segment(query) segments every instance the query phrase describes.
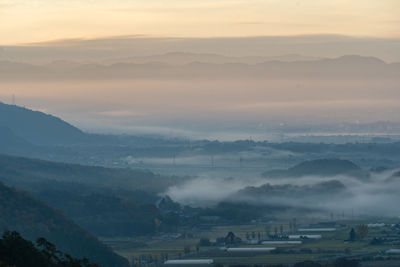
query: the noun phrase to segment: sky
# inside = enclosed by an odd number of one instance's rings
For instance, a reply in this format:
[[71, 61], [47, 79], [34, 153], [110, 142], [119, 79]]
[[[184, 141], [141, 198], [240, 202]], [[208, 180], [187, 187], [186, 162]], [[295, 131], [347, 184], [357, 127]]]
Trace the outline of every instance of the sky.
[[284, 0], [139, 0], [0, 0], [0, 45], [9, 45], [22, 44], [72, 38], [97, 38], [110, 36], [129, 35], [153, 37], [204, 37], [297, 35], [306, 34], [338, 34], [356, 36], [367, 36], [387, 38], [400, 38], [400, 1], [394, 0]]

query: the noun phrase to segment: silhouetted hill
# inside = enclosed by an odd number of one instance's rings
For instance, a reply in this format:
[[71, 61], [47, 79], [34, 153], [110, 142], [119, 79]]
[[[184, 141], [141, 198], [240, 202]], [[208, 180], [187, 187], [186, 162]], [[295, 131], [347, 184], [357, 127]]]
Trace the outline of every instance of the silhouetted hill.
[[33, 144], [55, 145], [72, 144], [81, 141], [85, 138], [85, 134], [75, 127], [56, 117], [37, 111], [30, 110], [25, 108], [13, 105], [8, 105], [0, 102], [0, 127], [4, 127], [8, 128], [18, 136]]
[[53, 243], [59, 248], [75, 257], [82, 258], [87, 258], [93, 262], [97, 262], [103, 266], [128, 266], [127, 260], [116, 254], [109, 248], [102, 244], [94, 237], [58, 212], [39, 201], [31, 197], [26, 193], [7, 187], [0, 183], [0, 232], [7, 230], [20, 232], [24, 236], [31, 240], [35, 240], [41, 236]]
[[263, 176], [268, 177], [298, 177], [310, 175], [313, 176], [324, 176], [347, 175], [356, 177], [361, 178], [365, 178], [369, 177], [369, 173], [362, 170], [362, 169], [352, 162], [348, 160], [334, 159], [316, 159], [318, 160], [305, 161], [290, 168], [286, 170], [274, 170], [263, 173]]

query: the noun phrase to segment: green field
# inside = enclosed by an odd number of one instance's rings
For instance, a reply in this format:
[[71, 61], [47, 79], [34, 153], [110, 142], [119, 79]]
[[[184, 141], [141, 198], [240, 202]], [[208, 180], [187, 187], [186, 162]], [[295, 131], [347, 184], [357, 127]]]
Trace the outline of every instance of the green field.
[[[129, 247], [129, 241], [124, 241], [125, 246], [114, 247], [118, 253], [128, 258], [137, 257], [143, 254], [152, 256], [157, 255], [158, 259], [167, 254], [169, 259], [175, 258], [196, 259], [212, 259], [216, 262], [227, 266], [231, 264], [291, 264], [305, 260], [328, 261], [340, 257], [361, 257], [365, 256], [374, 257], [388, 258], [384, 251], [393, 248], [399, 248], [400, 246], [390, 245], [386, 244], [382, 245], [369, 245], [373, 237], [384, 237], [393, 234], [391, 228], [387, 226], [375, 228], [369, 228], [368, 234], [364, 239], [351, 242], [345, 241], [349, 236], [350, 229], [362, 223], [374, 223], [374, 221], [341, 221], [335, 231], [331, 232], [309, 233], [312, 234], [321, 234], [323, 238], [316, 240], [303, 240], [303, 244], [288, 244], [270, 245], [278, 249], [271, 252], [249, 252], [233, 253], [220, 250], [218, 246], [214, 246], [200, 247], [199, 251], [196, 251], [196, 246], [199, 242], [200, 238], [208, 238], [214, 242], [216, 238], [226, 236], [228, 232], [232, 232], [246, 242], [246, 233], [255, 232], [256, 236], [260, 233], [262, 241], [267, 238], [265, 232], [266, 224], [237, 225], [215, 226], [207, 230], [185, 229], [180, 229], [180, 233], [190, 234], [190, 238], [173, 238], [169, 239], [161, 234], [156, 236], [140, 237], [132, 239], [132, 244], [137, 244], [133, 247]], [[237, 247], [265, 247], [269, 245], [249, 245], [244, 242]], [[380, 262], [365, 262], [366, 266], [385, 266]], [[400, 267], [400, 262], [394, 254], [391, 264], [397, 263]], [[191, 252], [185, 255], [184, 250], [185, 245], [191, 247]], [[284, 233], [288, 233], [289, 229], [288, 224], [283, 224], [283, 229]], [[115, 245], [123, 241], [118, 239], [112, 240], [108, 239], [107, 241], [113, 241]], [[271, 230], [277, 225], [279, 230], [281, 223], [269, 225]], [[308, 234], [305, 232], [292, 232], [295, 234]], [[392, 223], [390, 220], [385, 223]]]

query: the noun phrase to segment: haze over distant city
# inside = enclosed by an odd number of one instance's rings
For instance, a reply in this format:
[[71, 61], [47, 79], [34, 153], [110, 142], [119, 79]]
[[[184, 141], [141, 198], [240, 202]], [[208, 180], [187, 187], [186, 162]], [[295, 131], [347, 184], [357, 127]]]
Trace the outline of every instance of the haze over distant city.
[[[325, 1], [316, 3], [308, 0], [298, 1], [183, 1], [120, 1], [116, 3], [109, 1], [47, 1], [1, 0], [0, 5], [1, 22], [0, 33], [3, 37], [0, 43], [0, 101], [24, 106], [57, 115], [87, 131], [98, 132], [157, 134], [198, 138], [202, 137], [224, 139], [248, 138], [267, 139], [283, 133], [328, 134], [335, 128], [335, 133], [368, 132], [387, 134], [397, 133], [399, 103], [400, 39], [398, 34], [400, 6], [398, 1]], [[376, 122], [385, 122], [377, 127], [369, 125]], [[368, 123], [364, 130], [355, 128]], [[336, 127], [344, 123], [352, 126]]]

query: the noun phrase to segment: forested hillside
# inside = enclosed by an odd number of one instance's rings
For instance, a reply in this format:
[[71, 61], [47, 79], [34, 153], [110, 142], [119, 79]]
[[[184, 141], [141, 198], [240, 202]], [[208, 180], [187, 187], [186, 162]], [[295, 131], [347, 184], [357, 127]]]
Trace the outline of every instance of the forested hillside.
[[73, 144], [81, 141], [85, 138], [85, 134], [81, 131], [73, 126], [58, 118], [41, 112], [28, 109], [14, 105], [8, 105], [0, 102], [0, 127], [7, 127], [20, 137], [34, 144], [55, 145]]
[[0, 182], [25, 190], [35, 197], [41, 200], [54, 208], [61, 210], [63, 214], [85, 229], [97, 236], [130, 236], [154, 233], [156, 229], [156, 218], [162, 223], [160, 228], [167, 231], [171, 228], [168, 218], [171, 214], [155, 205], [160, 198], [159, 194], [173, 183], [177, 178], [157, 175], [149, 171], [124, 169], [116, 169], [59, 163], [2, 155], [0, 159]]
[[123, 258], [114, 253], [111, 249], [102, 244], [92, 235], [87, 232], [57, 211], [41, 202], [33, 198], [26, 193], [10, 188], [0, 183], [0, 232], [7, 230], [20, 232], [25, 237], [31, 240], [35, 240], [38, 238], [43, 237], [53, 243], [59, 248], [75, 257], [82, 258], [87, 258], [104, 266], [127, 266], [127, 261]]

